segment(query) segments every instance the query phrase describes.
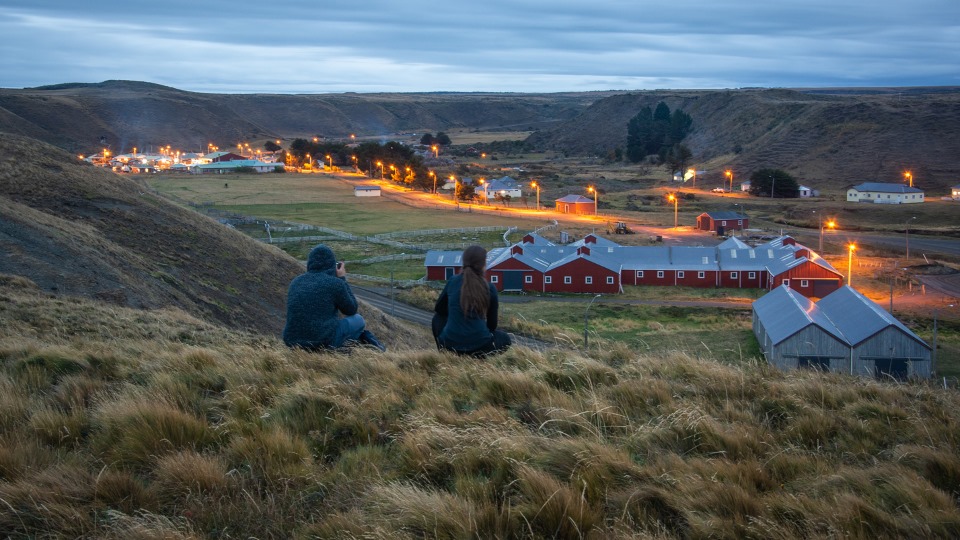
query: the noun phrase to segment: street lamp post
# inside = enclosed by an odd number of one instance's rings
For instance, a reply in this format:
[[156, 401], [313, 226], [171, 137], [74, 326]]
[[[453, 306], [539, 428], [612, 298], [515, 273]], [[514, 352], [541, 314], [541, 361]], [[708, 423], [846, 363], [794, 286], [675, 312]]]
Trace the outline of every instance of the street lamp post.
[[725, 175], [729, 181], [730, 186], [729, 190], [732, 194], [733, 190], [733, 172], [730, 170], [725, 170]]
[[592, 186], [588, 186], [588, 192], [592, 192], [594, 194], [595, 210], [595, 215], [598, 215], [598, 193], [597, 189]]
[[540, 209], [540, 185], [535, 181], [531, 183], [531, 187], [532, 187], [536, 188], [537, 196], [537, 211], [541, 210]]
[[678, 197], [672, 193], [668, 195], [668, 200], [674, 203], [675, 211], [675, 218], [674, 229], [678, 228]]
[[382, 162], [383, 161], [377, 161], [376, 164], [380, 169], [380, 179], [383, 180], [384, 178], [384, 166]]
[[907, 171], [903, 173], [905, 178], [909, 183], [909, 187], [913, 187], [913, 176], [911, 172]]
[[848, 278], [847, 285], [852, 287], [852, 260], [853, 254], [856, 249], [856, 245], [852, 243], [848, 245]]
[[434, 152], [435, 154], [435, 158], [439, 158], [438, 157], [439, 148], [438, 145], [432, 145], [431, 148]]
[[688, 172], [692, 173], [693, 185], [694, 190], [696, 187], [696, 182], [697, 172], [695, 168], [691, 167]]
[[429, 170], [428, 175], [429, 176], [433, 178], [433, 194], [436, 195], [437, 191], [437, 189], [436, 184], [437, 180], [435, 172]]
[[906, 259], [909, 260], [910, 251], [909, 250], [909, 222], [917, 219], [915, 216], [908, 219], [905, 223], [905, 239], [906, 255]]
[[329, 155], [324, 156], [327, 158], [329, 165], [329, 167], [331, 171], [333, 170], [332, 159], [331, 155], [327, 154]]
[[770, 176], [771, 182], [771, 199], [775, 198], [774, 197], [775, 177], [775, 176], [771, 174]]
[[821, 219], [820, 228], [820, 233], [819, 250], [822, 256], [824, 252], [824, 227], [826, 224], [826, 228], [833, 229], [836, 227], [836, 222], [832, 219], [824, 223]]

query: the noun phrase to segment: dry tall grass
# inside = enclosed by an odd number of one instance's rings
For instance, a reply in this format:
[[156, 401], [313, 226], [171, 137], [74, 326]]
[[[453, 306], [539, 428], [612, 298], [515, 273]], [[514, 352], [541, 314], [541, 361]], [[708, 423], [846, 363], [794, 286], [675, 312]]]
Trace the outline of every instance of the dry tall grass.
[[278, 342], [206, 324], [175, 311], [147, 312], [46, 296], [22, 280], [4, 279], [0, 289], [0, 536], [18, 537], [195, 538], [390, 538], [957, 537], [960, 533], [960, 399], [955, 393], [920, 384], [893, 384], [818, 373], [782, 373], [756, 362], [733, 366], [683, 355], [639, 356], [622, 347], [585, 355], [570, 350], [534, 351], [519, 347], [487, 362], [455, 357], [410, 344], [382, 354], [366, 350], [320, 355], [287, 350]]

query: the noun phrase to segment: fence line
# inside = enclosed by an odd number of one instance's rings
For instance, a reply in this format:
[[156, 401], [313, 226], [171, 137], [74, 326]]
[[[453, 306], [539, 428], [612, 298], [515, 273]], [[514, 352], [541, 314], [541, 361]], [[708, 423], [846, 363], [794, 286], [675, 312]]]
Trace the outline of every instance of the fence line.
[[501, 226], [483, 226], [481, 227], [449, 228], [443, 229], [435, 229], [408, 231], [400, 231], [377, 234], [376, 237], [381, 238], [392, 238], [408, 236], [422, 236], [448, 234], [453, 233], [482, 232], [493, 232], [510, 229], [509, 227]]

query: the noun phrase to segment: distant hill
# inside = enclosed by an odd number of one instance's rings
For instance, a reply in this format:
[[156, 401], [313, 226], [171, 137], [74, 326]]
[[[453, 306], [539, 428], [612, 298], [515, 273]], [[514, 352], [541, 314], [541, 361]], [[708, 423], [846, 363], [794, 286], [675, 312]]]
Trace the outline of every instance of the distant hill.
[[132, 179], [81, 163], [61, 149], [24, 137], [4, 135], [0, 141], [0, 273], [24, 276], [48, 293], [91, 297], [118, 305], [141, 308], [176, 307], [202, 319], [260, 333], [278, 334], [285, 321], [285, 295], [290, 279], [303, 271], [300, 263], [277, 249], [257, 242], [244, 235], [150, 193], [144, 186]]
[[29, 136], [57, 145], [74, 152], [88, 152], [99, 149], [101, 137], [113, 150], [167, 144], [185, 149], [202, 150], [208, 142], [220, 144], [267, 138], [321, 135], [344, 138], [351, 133], [383, 135], [412, 131], [437, 131], [456, 127], [533, 130], [572, 118], [592, 102], [613, 93], [504, 94], [493, 93], [357, 94], [352, 93], [300, 95], [248, 94], [207, 94], [188, 92], [156, 84], [128, 81], [108, 81], [94, 84], [72, 83], [24, 89], [0, 89], [0, 131]]
[[959, 182], [956, 156], [960, 155], [960, 88], [906, 88], [902, 89], [842, 89], [806, 90], [653, 91], [618, 95], [601, 99], [571, 120], [531, 135], [527, 142], [535, 148], [560, 150], [568, 153], [604, 155], [625, 145], [628, 120], [644, 106], [654, 107], [662, 100], [672, 109], [681, 108], [693, 117], [693, 131], [684, 142], [693, 150], [696, 168], [708, 170], [706, 180], [719, 184], [725, 168], [732, 168], [743, 181], [754, 170], [766, 167], [782, 168], [815, 187], [839, 187], [864, 181], [899, 182], [905, 169], [911, 170], [920, 187], [942, 190]]
[[664, 101], [673, 109], [682, 108], [694, 119], [693, 129], [685, 143], [693, 150], [695, 167], [707, 171], [701, 180], [719, 186], [725, 167], [734, 169], [738, 182], [760, 167], [784, 168], [815, 189], [837, 189], [863, 181], [902, 181], [902, 171], [910, 169], [919, 185], [935, 196], [959, 180], [955, 156], [960, 155], [960, 87], [886, 88], [692, 90], [534, 94], [499, 93], [341, 94], [284, 95], [276, 94], [201, 94], [144, 82], [108, 81], [100, 83], [68, 83], [28, 89], [0, 89], [0, 131], [33, 137], [75, 152], [91, 152], [105, 145], [116, 151], [162, 144], [201, 151], [209, 141], [224, 145], [245, 140], [318, 135], [344, 138], [351, 133], [388, 136], [402, 132], [438, 131], [461, 127], [482, 130], [538, 130], [527, 141], [534, 149], [553, 149], [572, 155], [606, 156], [625, 145], [627, 121], [644, 106]]

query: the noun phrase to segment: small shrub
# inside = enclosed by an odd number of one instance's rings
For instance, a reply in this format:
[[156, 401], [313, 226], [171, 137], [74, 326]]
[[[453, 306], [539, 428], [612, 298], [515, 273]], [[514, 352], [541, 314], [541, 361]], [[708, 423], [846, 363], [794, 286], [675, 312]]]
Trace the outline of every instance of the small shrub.
[[520, 466], [517, 472], [520, 493], [523, 501], [517, 508], [525, 523], [529, 526], [531, 535], [553, 538], [584, 538], [603, 522], [600, 512], [581, 497], [580, 492], [562, 483], [545, 473], [526, 466]]

